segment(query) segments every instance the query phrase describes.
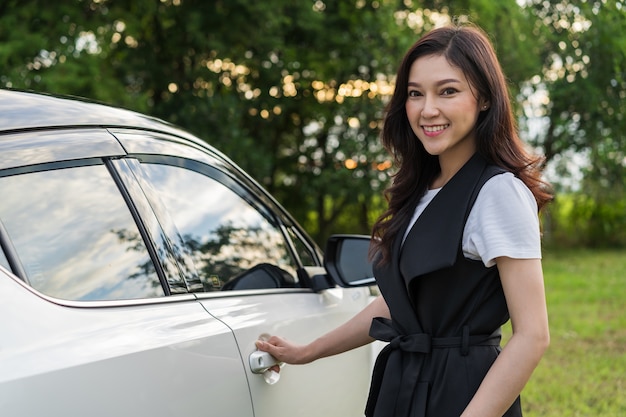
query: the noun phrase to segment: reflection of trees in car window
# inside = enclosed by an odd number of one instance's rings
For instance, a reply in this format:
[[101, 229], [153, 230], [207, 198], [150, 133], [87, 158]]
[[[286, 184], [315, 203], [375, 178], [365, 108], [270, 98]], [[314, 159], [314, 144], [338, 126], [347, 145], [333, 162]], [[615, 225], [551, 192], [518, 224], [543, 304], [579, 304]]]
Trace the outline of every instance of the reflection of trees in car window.
[[236, 276], [260, 264], [273, 264], [295, 277], [295, 264], [289, 252], [283, 235], [272, 219], [268, 218], [229, 188], [209, 177], [188, 169], [167, 165], [143, 164], [153, 185], [174, 221], [183, 238], [186, 249], [190, 252], [196, 266], [205, 283], [206, 290], [216, 290]]
[[[120, 243], [125, 245], [127, 251], [143, 252], [145, 249], [144, 241], [138, 231], [132, 231], [124, 229], [112, 230], [110, 232], [116, 235]], [[161, 266], [166, 277], [168, 277], [168, 283], [170, 288], [171, 294], [177, 294], [186, 293], [189, 291], [184, 281], [169, 279], [169, 277], [174, 277], [179, 273], [176, 271], [172, 271], [173, 264], [169, 262], [161, 262]], [[142, 264], [137, 265], [135, 272], [128, 276], [128, 280], [145, 280], [156, 275], [156, 271], [155, 266], [151, 259], [147, 258]], [[157, 259], [162, 260], [166, 259], [170, 255], [165, 253], [162, 245], [156, 248], [157, 254]], [[150, 280], [151, 284], [154, 288], [161, 287], [160, 281], [156, 280]], [[167, 239], [163, 235], [161, 239]], [[182, 261], [177, 258], [177, 261]]]
[[116, 230], [127, 230], [138, 235], [137, 227], [117, 187], [104, 165], [87, 166], [28, 173], [0, 178], [0, 194], [4, 200], [0, 207], [0, 217], [25, 269], [30, 285], [45, 294], [68, 300], [108, 300], [155, 297], [164, 295], [158, 277], [154, 271], [142, 270], [142, 266], [151, 263], [147, 249], [141, 239], [133, 242], [134, 250], [128, 250], [127, 244], [121, 244]]
[[209, 289], [217, 289], [223, 286], [225, 282], [257, 265], [281, 258], [286, 251], [283, 241], [277, 241], [276, 234], [269, 230], [258, 227], [250, 228], [236, 227], [230, 222], [218, 226], [204, 237], [202, 242], [203, 236], [187, 234], [183, 237], [186, 246], [190, 251], [194, 261], [199, 267], [201, 276], [205, 278], [205, 285], [209, 284]]

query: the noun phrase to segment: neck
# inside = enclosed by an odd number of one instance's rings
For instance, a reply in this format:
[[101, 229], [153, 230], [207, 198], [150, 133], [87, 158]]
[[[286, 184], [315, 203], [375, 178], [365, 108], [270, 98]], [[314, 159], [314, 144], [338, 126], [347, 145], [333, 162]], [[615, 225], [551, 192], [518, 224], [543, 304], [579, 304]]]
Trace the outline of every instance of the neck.
[[461, 155], [454, 155], [456, 157], [441, 155], [439, 157], [440, 166], [441, 170], [439, 174], [433, 181], [430, 186], [430, 189], [441, 188], [461, 169], [474, 154], [476, 150], [472, 150], [472, 152]]

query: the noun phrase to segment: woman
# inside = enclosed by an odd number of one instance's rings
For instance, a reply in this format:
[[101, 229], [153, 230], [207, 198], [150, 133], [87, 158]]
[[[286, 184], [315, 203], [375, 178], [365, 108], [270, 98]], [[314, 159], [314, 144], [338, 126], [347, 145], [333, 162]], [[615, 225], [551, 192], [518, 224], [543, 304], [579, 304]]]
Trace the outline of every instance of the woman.
[[[389, 208], [373, 226], [374, 271], [382, 296], [341, 327], [305, 345], [297, 345], [275, 336], [257, 345], [285, 363], [302, 364], [352, 349], [377, 339], [389, 342], [377, 360], [366, 410], [366, 416], [481, 416], [522, 416], [519, 395], [550, 342], [542, 272], [538, 210], [551, 198], [540, 178], [540, 160], [527, 153], [517, 134], [505, 79], [490, 42], [483, 32], [469, 25], [435, 29], [420, 39], [406, 54], [398, 71], [395, 92], [388, 106], [381, 139], [399, 166], [392, 185], [386, 192]], [[500, 326], [511, 318], [513, 335], [504, 348], [500, 348]]]

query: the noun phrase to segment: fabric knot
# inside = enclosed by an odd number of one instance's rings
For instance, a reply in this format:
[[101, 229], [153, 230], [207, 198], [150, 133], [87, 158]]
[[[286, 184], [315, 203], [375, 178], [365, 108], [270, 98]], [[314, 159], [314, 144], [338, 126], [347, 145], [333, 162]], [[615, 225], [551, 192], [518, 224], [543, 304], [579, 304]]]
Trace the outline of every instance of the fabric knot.
[[370, 336], [382, 341], [389, 342], [389, 349], [398, 349], [406, 352], [423, 353], [431, 353], [432, 344], [430, 335], [422, 333], [406, 335], [400, 334], [393, 325], [391, 320], [384, 318], [378, 317], [373, 319], [370, 331]]
[[431, 353], [431, 337], [426, 334], [414, 334], [412, 335], [406, 335], [400, 336], [393, 338], [390, 342], [390, 347], [393, 349], [399, 349], [406, 352], [423, 353]]

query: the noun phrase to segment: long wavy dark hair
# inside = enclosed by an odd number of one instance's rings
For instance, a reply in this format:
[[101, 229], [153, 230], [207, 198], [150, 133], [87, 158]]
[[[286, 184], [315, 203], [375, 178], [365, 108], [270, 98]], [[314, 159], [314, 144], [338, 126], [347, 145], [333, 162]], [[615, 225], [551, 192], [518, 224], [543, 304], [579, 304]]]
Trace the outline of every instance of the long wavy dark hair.
[[385, 192], [388, 208], [373, 225], [371, 254], [380, 254], [379, 262], [385, 263], [389, 261], [393, 242], [402, 227], [412, 215], [416, 204], [439, 173], [440, 169], [438, 157], [428, 154], [410, 127], [405, 108], [408, 95], [408, 79], [411, 66], [418, 58], [431, 55], [443, 55], [450, 64], [462, 70], [479, 99], [489, 103], [487, 111], [481, 111], [475, 127], [477, 151], [490, 163], [511, 172], [523, 181], [533, 194], [540, 209], [552, 198], [548, 184], [540, 178], [544, 158], [530, 154], [519, 137], [505, 77], [490, 41], [482, 30], [472, 25], [454, 25], [432, 30], [419, 39], [406, 53], [397, 72], [395, 91], [387, 107], [381, 137], [382, 144], [392, 156], [397, 169], [392, 184]]

